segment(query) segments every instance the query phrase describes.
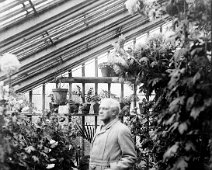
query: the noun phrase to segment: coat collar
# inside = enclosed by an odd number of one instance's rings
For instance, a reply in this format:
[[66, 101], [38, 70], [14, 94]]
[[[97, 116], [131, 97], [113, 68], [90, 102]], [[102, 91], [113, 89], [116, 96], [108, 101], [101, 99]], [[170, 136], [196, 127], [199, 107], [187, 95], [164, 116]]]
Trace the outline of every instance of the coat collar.
[[118, 119], [117, 118], [113, 120], [106, 125], [104, 127], [103, 123], [102, 125], [99, 126], [101, 127], [98, 127], [96, 133], [93, 138], [92, 142], [92, 144], [95, 139], [96, 137], [97, 136], [106, 132], [106, 130], [111, 128], [117, 121], [118, 123]]
[[116, 118], [110, 122], [106, 125], [102, 125], [104, 124], [100, 125], [100, 131], [103, 131], [108, 129], [112, 127], [112, 125], [113, 125], [119, 120]]

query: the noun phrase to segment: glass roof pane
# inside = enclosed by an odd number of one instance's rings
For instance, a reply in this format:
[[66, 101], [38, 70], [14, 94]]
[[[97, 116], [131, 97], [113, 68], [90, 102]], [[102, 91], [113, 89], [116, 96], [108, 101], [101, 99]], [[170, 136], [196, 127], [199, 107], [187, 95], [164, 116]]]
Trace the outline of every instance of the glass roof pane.
[[[29, 14], [36, 13], [34, 12], [38, 13], [42, 10], [53, 6], [65, 0], [31, 0], [32, 3], [31, 3], [27, 0], [18, 1], [16, 0], [6, 0], [2, 2], [0, 2], [1, 11], [0, 9], [0, 29], [4, 29], [4, 28], [14, 24], [15, 23], [24, 19], [29, 16], [32, 16]], [[35, 11], [33, 9], [34, 7]]]

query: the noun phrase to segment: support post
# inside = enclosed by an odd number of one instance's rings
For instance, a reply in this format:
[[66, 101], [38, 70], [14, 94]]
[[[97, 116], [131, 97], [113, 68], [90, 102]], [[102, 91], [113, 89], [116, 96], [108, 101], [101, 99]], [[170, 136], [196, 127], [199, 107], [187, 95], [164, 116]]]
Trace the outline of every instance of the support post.
[[[69, 97], [69, 101], [72, 99], [72, 83], [69, 83], [69, 94], [68, 92]], [[68, 122], [71, 122], [70, 109], [70, 102], [69, 102], [68, 107], [68, 111], [69, 115], [68, 118]], [[68, 76], [69, 78], [72, 77], [72, 71], [71, 69], [68, 73]]]
[[108, 83], [108, 96], [110, 99], [111, 95], [111, 83]]
[[124, 98], [124, 83], [121, 83], [121, 96], [119, 97]]
[[162, 24], [160, 27], [160, 33], [162, 33], [163, 29]]
[[[85, 103], [85, 83], [82, 83], [82, 93], [83, 97], [82, 98], [82, 102]], [[85, 130], [85, 116], [82, 116], [82, 128], [84, 132]], [[83, 62], [82, 67], [82, 77], [85, 77], [85, 65]], [[82, 137], [82, 151], [83, 151], [82, 155], [84, 156], [84, 152], [85, 148], [83, 147], [85, 147], [84, 143], [84, 139]]]
[[45, 115], [45, 92], [46, 94], [45, 89], [45, 84], [43, 84], [42, 87], [42, 109], [43, 119]]
[[[95, 61], [95, 77], [98, 77], [98, 59], [96, 56]], [[98, 83], [95, 83], [95, 95], [98, 95]], [[95, 116], [95, 129], [97, 129], [97, 116]]]
[[[32, 90], [30, 90], [29, 93], [29, 101], [30, 105], [29, 114], [32, 115]], [[30, 118], [30, 122], [32, 118], [32, 117], [31, 115]]]

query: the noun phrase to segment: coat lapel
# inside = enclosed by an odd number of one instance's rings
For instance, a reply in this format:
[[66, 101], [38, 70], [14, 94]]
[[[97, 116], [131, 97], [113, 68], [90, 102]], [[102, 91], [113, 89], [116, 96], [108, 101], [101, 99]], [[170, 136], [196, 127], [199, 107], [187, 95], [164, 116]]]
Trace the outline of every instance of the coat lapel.
[[93, 138], [92, 143], [92, 145], [94, 141], [97, 136], [106, 132], [106, 130], [110, 129], [118, 120], [119, 119], [114, 119], [114, 120], [107, 124], [106, 126], [100, 125], [101, 126], [97, 128], [96, 133]]

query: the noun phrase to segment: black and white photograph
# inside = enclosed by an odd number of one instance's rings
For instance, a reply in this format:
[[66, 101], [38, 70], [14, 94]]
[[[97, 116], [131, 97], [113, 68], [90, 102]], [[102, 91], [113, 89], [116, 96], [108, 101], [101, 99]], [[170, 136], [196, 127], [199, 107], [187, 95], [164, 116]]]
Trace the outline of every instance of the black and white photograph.
[[212, 170], [212, 59], [211, 55], [212, 47], [211, 23], [212, 19], [211, 9], [212, 5], [212, 0], [0, 0], [0, 170]]

